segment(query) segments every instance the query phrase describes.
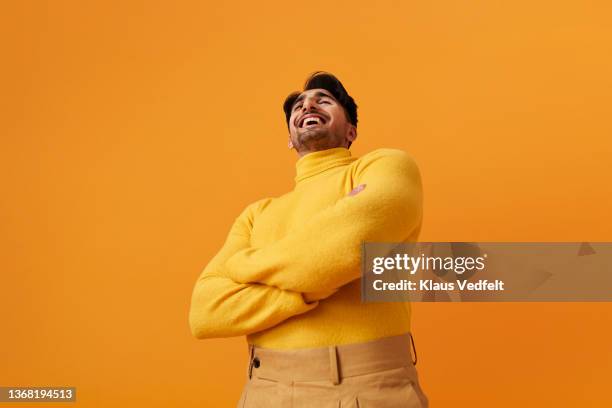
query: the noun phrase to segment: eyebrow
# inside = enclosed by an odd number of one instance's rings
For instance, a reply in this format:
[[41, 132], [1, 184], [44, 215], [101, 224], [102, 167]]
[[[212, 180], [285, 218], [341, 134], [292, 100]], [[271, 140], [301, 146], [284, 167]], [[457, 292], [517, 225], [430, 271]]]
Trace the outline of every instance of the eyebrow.
[[[332, 98], [334, 97], [330, 95], [321, 91], [317, 91], [314, 96], [317, 97], [328, 97], [335, 100], [335, 98]], [[291, 108], [292, 111], [293, 109], [297, 103], [301, 102], [305, 97], [305, 94], [303, 93], [298, 96], [298, 97], [294, 102]]]

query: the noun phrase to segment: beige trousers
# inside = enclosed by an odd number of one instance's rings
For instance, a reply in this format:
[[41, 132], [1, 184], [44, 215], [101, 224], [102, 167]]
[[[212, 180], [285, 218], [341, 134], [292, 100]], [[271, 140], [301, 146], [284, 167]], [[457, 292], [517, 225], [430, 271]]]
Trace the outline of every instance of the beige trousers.
[[250, 356], [247, 374], [247, 381], [236, 408], [341, 408], [421, 408], [428, 407], [428, 401], [419, 384], [417, 373], [412, 358], [410, 333], [369, 342], [316, 348], [291, 350], [278, 350], [249, 346]]

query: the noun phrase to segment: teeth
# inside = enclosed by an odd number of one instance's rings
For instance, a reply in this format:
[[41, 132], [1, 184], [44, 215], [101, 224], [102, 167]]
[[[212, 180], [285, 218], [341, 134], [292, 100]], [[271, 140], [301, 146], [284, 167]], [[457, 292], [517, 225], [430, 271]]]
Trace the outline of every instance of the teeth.
[[303, 126], [307, 125], [316, 124], [321, 124], [322, 122], [320, 118], [316, 116], [311, 116], [313, 117], [309, 117], [304, 120], [303, 121]]

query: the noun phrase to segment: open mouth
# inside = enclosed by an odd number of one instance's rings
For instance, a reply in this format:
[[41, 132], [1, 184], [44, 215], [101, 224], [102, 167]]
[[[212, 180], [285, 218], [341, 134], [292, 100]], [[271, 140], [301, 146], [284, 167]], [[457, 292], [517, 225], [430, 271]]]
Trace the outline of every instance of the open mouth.
[[305, 117], [300, 120], [299, 127], [302, 128], [306, 128], [313, 127], [324, 124], [326, 123], [324, 118], [320, 116], [316, 115], [306, 115]]

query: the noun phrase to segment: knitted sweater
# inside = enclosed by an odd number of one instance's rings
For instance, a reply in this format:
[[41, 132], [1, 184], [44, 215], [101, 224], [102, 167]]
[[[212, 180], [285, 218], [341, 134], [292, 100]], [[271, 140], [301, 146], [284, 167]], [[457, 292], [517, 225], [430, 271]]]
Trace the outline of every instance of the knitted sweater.
[[[347, 148], [335, 148], [307, 154], [297, 161], [294, 190], [279, 197], [260, 200], [248, 206], [235, 221], [222, 248], [203, 270], [193, 290], [189, 320], [193, 335], [198, 338], [224, 337], [246, 335], [249, 343], [268, 348], [291, 349], [363, 342], [410, 331], [410, 303], [362, 303], [360, 296], [360, 274], [362, 243], [416, 241], [421, 227], [422, 215], [422, 187], [419, 171], [413, 159], [401, 150], [379, 149], [355, 159]], [[359, 185], [362, 189], [356, 194], [349, 194]]]

